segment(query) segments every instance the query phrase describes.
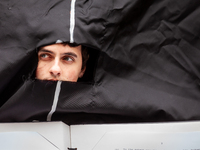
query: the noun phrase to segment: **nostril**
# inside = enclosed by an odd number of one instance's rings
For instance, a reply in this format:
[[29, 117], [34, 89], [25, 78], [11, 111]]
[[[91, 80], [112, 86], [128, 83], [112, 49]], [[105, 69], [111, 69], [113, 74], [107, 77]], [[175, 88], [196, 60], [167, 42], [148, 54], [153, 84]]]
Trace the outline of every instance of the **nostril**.
[[60, 76], [60, 72], [55, 71], [51, 71], [50, 74], [56, 77], [56, 76]]
[[55, 76], [59, 76], [61, 72], [60, 66], [58, 64], [54, 64], [50, 69], [51, 70], [49, 70], [51, 74]]

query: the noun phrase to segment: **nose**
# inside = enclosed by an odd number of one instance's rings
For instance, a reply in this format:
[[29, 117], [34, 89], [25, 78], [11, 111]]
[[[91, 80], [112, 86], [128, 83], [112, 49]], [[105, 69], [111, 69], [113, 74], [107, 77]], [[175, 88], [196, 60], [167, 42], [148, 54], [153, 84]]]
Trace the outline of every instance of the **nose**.
[[60, 69], [59, 62], [57, 61], [55, 61], [51, 67], [49, 71], [51, 75], [55, 78], [60, 76], [61, 72], [61, 67]]

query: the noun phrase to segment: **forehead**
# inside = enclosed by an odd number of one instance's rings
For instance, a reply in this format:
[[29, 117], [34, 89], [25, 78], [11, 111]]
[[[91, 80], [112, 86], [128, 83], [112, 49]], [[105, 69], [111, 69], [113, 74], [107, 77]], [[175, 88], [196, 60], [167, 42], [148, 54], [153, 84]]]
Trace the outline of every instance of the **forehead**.
[[62, 44], [58, 43], [60, 44], [55, 44], [44, 46], [39, 49], [39, 52], [43, 51], [41, 50], [46, 50], [56, 54], [63, 53], [72, 52], [78, 54], [76, 55], [81, 55], [81, 47], [82, 49], [81, 45], [77, 46], [70, 46], [67, 44]]

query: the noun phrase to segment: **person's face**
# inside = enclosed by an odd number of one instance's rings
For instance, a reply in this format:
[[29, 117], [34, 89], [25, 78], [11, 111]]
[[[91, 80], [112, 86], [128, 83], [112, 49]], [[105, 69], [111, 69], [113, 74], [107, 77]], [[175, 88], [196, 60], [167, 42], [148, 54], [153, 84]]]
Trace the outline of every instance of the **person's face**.
[[83, 76], [85, 69], [86, 68], [82, 69], [82, 60], [81, 45], [76, 47], [70, 47], [69, 45], [59, 44], [55, 44], [51, 45], [45, 46], [39, 49], [38, 56], [38, 64], [36, 72], [36, 78], [42, 80], [51, 80], [55, 81], [57, 80], [68, 81], [77, 82], [78, 78], [80, 78]]

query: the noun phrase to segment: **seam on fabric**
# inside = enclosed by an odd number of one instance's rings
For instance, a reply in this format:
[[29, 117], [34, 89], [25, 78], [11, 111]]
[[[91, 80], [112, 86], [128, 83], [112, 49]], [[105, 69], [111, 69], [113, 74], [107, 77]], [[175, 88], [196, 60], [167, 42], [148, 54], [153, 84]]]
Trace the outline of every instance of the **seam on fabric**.
[[74, 43], [74, 34], [75, 20], [75, 4], [76, 0], [71, 0], [71, 4], [70, 19], [70, 30], [69, 28], [70, 32], [70, 43]]
[[58, 101], [59, 93], [60, 95], [61, 85], [62, 81], [58, 81], [57, 83], [55, 92], [54, 97], [53, 104], [51, 110], [47, 116], [47, 121], [51, 121], [52, 116], [56, 109]]

